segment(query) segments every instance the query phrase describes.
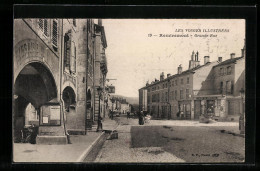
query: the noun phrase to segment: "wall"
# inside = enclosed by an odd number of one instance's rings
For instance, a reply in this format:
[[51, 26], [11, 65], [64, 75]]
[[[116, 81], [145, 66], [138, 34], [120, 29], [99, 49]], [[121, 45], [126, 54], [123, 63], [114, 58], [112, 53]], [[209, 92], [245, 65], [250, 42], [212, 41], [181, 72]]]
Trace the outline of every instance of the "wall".
[[[51, 74], [53, 76], [56, 87], [56, 91], [59, 92], [60, 90], [60, 85], [59, 62], [61, 46], [60, 43], [60, 34], [58, 37], [58, 48], [56, 52], [51, 43], [51, 34], [47, 37], [44, 36], [42, 32], [38, 29], [37, 19], [28, 19], [26, 20], [28, 23], [21, 19], [14, 19], [14, 55], [13, 59], [14, 63], [13, 62], [14, 73], [13, 82], [15, 83], [17, 77], [21, 70], [27, 65], [32, 62], [38, 63], [43, 65]], [[51, 135], [64, 135], [64, 129], [62, 123], [61, 126], [52, 126], [44, 127], [40, 126], [39, 130], [39, 134], [43, 135], [44, 132], [51, 133]], [[18, 89], [22, 88], [25, 94], [32, 96], [37, 96], [37, 94], [30, 94], [28, 87], [26, 89], [25, 84]], [[34, 88], [40, 91], [46, 90], [35, 82], [34, 84]], [[46, 101], [41, 101], [44, 97], [42, 99], [39, 97], [34, 97], [39, 101], [34, 103], [41, 104]], [[57, 93], [57, 101], [61, 100], [60, 99], [59, 93]], [[60, 33], [62, 27], [58, 27], [58, 32]], [[51, 27], [52, 20], [48, 19]], [[42, 92], [41, 94], [45, 95], [49, 93]], [[63, 124], [63, 119], [61, 117], [61, 121]], [[60, 20], [58, 20], [58, 21], [60, 25]], [[48, 31], [51, 33], [51, 30]]]
[[[233, 63], [231, 64], [218, 66], [214, 67], [214, 73], [215, 77], [214, 82], [214, 94], [221, 94], [220, 89], [220, 83], [223, 82], [223, 92], [225, 95], [226, 89], [226, 81], [234, 81], [235, 76], [234, 72], [235, 74], [235, 66]], [[231, 66], [231, 74], [229, 75], [228, 76], [225, 71], [224, 75], [220, 75], [219, 72], [220, 68], [225, 68], [225, 69], [229, 66]]]
[[212, 71], [212, 67], [217, 64], [219, 63], [217, 62], [212, 62], [208, 64], [207, 64], [196, 70], [193, 76], [193, 80], [196, 80], [194, 81], [193, 82], [193, 87], [194, 95], [202, 95], [213, 94], [214, 90], [213, 85], [214, 76], [214, 72]]
[[243, 58], [239, 60], [238, 59], [235, 65], [235, 70], [234, 74], [235, 72], [234, 81], [234, 96], [240, 96], [240, 91], [242, 87], [245, 91], [245, 58]]

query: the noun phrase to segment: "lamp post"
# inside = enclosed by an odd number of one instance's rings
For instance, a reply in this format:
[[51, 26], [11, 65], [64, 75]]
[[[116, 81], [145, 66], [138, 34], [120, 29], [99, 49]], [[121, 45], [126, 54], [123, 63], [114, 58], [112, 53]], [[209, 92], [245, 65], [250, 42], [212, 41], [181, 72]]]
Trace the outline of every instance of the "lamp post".
[[99, 107], [98, 120], [98, 124], [96, 132], [97, 130], [97, 132], [102, 131], [101, 115], [100, 112], [100, 101], [102, 92], [102, 88], [100, 87], [97, 88], [97, 89], [99, 97]]
[[245, 91], [242, 87], [240, 91], [241, 100], [242, 104], [241, 102], [242, 106], [242, 111], [241, 115], [239, 119], [239, 126], [240, 134], [244, 134], [245, 132], [245, 121], [244, 106], [244, 101]]

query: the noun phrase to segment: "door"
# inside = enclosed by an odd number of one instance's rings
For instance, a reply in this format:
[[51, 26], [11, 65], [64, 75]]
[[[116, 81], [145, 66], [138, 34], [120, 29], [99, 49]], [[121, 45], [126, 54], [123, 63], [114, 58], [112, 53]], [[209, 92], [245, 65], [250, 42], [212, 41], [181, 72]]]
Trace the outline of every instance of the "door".
[[199, 119], [199, 117], [201, 113], [201, 101], [199, 100], [195, 100], [194, 103], [194, 119]]
[[190, 103], [186, 103], [188, 104], [185, 104], [185, 115], [186, 119], [189, 119], [190, 121], [191, 117], [191, 107]]

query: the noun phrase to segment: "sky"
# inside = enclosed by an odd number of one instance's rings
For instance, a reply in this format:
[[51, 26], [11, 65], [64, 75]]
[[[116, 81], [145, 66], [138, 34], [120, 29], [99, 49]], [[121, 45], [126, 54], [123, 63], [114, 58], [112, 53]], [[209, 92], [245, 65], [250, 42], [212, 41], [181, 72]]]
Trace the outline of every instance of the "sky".
[[[235, 53], [237, 57], [241, 56], [241, 50], [244, 46], [245, 32], [245, 20], [239, 19], [214, 19], [210, 20], [200, 19], [103, 19], [102, 23], [105, 29], [107, 44], [106, 53], [108, 65], [108, 70], [107, 79], [118, 79], [113, 81], [109, 81], [108, 85], [115, 85], [115, 94], [130, 97], [138, 97], [138, 89], [145, 86], [147, 81], [152, 82], [155, 78], [159, 79], [160, 73], [164, 72], [165, 76], [169, 73], [173, 75], [177, 73], [177, 67], [182, 63], [183, 71], [187, 70], [192, 51], [198, 51], [200, 64], [203, 65], [204, 61], [204, 56], [210, 56], [210, 61], [216, 61], [220, 55], [223, 60], [230, 59], [230, 53]], [[189, 37], [159, 37], [160, 34], [184, 35], [188, 33]], [[228, 32], [202, 32], [204, 29], [228, 29]], [[209, 37], [195, 37], [195, 34], [203, 35], [207, 34]], [[201, 29], [201, 32], [195, 32], [195, 30], [190, 30], [190, 32], [185, 29]], [[218, 36], [216, 37], [210, 37], [210, 33]], [[183, 32], [176, 32], [181, 29], [183, 29]], [[152, 33], [151, 37], [147, 36]]]

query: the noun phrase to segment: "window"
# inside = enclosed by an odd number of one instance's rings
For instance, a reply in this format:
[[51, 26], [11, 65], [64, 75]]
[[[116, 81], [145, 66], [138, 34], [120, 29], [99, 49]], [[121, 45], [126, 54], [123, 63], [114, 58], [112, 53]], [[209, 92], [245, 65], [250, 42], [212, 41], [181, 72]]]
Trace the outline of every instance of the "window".
[[220, 76], [223, 76], [224, 75], [224, 71], [223, 68], [220, 68]]
[[76, 26], [76, 19], [73, 19], [73, 24], [75, 28]]
[[46, 19], [39, 19], [38, 21], [38, 25], [40, 29], [44, 34], [46, 36], [48, 36], [48, 20]]
[[[58, 23], [56, 19], [53, 20], [52, 31], [52, 43], [54, 47], [57, 48], [58, 38]], [[58, 49], [54, 49], [56, 50]]]
[[186, 99], [190, 98], [189, 97], [189, 89], [186, 89]]
[[70, 69], [70, 64], [71, 48], [71, 30], [70, 30], [65, 34], [64, 39], [64, 60], [65, 68]]
[[220, 82], [220, 92], [222, 95], [223, 91], [223, 82]]
[[181, 84], [183, 84], [183, 79], [181, 79]]
[[166, 82], [165, 86], [167, 89], [168, 86]]
[[165, 100], [167, 103], [168, 99], [168, 92], [166, 92], [165, 95]]
[[71, 43], [71, 61], [70, 59], [71, 63], [70, 66], [70, 70], [72, 73], [76, 73], [76, 48], [75, 43], [73, 40]]
[[231, 81], [226, 81], [226, 93], [228, 94], [232, 94], [232, 86]]
[[189, 84], [189, 77], [187, 77], [187, 84]]
[[227, 75], [230, 75], [232, 71], [231, 70], [231, 66], [228, 66], [227, 69]]
[[175, 81], [175, 85], [177, 85], [178, 84], [176, 79]]
[[44, 25], [43, 23], [43, 19], [39, 19], [38, 21], [38, 25], [41, 31], [43, 32], [43, 26], [44, 28], [43, 24]]
[[177, 100], [177, 90], [175, 90], [175, 100]]
[[48, 36], [48, 20], [46, 19], [44, 19], [44, 35]]
[[164, 93], [162, 93], [161, 101], [163, 102], [164, 100]]
[[183, 90], [180, 90], [180, 99], [183, 99]]

